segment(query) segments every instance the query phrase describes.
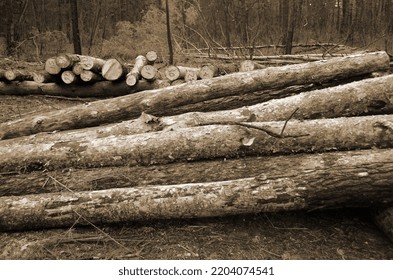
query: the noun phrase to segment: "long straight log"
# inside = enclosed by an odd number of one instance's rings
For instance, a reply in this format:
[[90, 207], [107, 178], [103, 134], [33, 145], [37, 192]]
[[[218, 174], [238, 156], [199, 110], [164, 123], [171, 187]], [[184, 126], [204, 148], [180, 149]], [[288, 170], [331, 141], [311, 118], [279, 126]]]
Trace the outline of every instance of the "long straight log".
[[144, 112], [160, 116], [167, 115], [173, 108], [228, 96], [233, 96], [261, 90], [318, 82], [322, 82], [344, 77], [351, 77], [375, 71], [387, 69], [389, 64], [389, 56], [384, 52], [363, 54], [334, 59], [290, 66], [269, 68], [242, 73], [236, 73], [207, 80], [201, 80], [173, 87], [159, 89], [117, 98], [110, 100], [92, 102], [88, 106], [82, 105], [51, 112], [38, 116], [33, 115], [10, 122], [0, 124], [0, 139], [14, 137], [47, 131], [71, 129], [98, 125], [136, 117]]
[[393, 189], [391, 185], [393, 178], [393, 150], [371, 150], [366, 153], [337, 153], [300, 157], [284, 170], [278, 166], [277, 169], [281, 169], [280, 175], [272, 174], [261, 169], [258, 175], [235, 180], [169, 185], [144, 186], [128, 188], [118, 188], [96, 191], [71, 192], [65, 188], [63, 192], [34, 195], [0, 197], [0, 227], [2, 231], [50, 228], [57, 227], [69, 227], [78, 224], [83, 225], [89, 223], [98, 224], [130, 222], [135, 220], [210, 217], [250, 213], [284, 211], [306, 209], [310, 210], [354, 206], [365, 206], [386, 204], [393, 202]]
[[322, 152], [340, 150], [364, 149], [376, 147], [393, 147], [393, 114], [377, 116], [311, 120], [301, 121], [258, 123], [226, 123], [189, 128], [181, 128], [177, 130], [131, 135], [119, 133], [114, 135], [105, 136], [98, 133], [89, 137], [73, 139], [72, 132], [60, 135], [41, 134], [15, 139], [0, 141], [0, 172], [43, 170], [52, 170], [70, 167], [79, 168], [106, 166], [166, 164], [171, 162], [218, 158], [230, 158], [246, 155], [264, 155], [285, 154], [305, 152]]
[[[79, 85], [77, 84], [66, 85], [53, 83], [40, 83], [29, 81], [14, 83], [8, 83], [0, 82], [0, 95], [46, 95], [72, 97], [90, 97], [105, 98], [109, 97], [122, 96], [136, 92], [155, 89], [160, 87], [160, 82], [155, 82], [151, 83], [146, 81], [141, 80], [135, 87], [131, 88], [124, 83], [120, 82], [101, 81], [96, 83]], [[4, 128], [0, 128], [0, 138], [8, 130], [1, 130]]]

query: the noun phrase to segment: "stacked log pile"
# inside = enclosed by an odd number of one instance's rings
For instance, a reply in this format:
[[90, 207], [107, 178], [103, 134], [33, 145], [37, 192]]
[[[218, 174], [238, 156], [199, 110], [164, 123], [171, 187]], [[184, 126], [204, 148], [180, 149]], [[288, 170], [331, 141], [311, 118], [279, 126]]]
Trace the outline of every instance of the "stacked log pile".
[[[383, 51], [302, 64], [254, 70], [215, 77], [219, 71], [210, 64], [204, 71], [183, 67], [167, 68], [171, 79], [185, 78], [188, 72], [191, 81], [177, 86], [153, 89], [37, 115], [32, 115], [0, 124], [0, 229], [5, 230], [18, 230], [72, 226], [76, 224], [89, 224], [116, 223], [134, 220], [205, 217], [230, 215], [266, 211], [311, 210], [344, 207], [389, 207], [393, 198], [393, 74], [373, 78], [369, 75], [376, 71], [388, 71], [390, 58]], [[131, 87], [143, 82], [152, 83], [153, 75], [167, 75], [153, 67], [149, 56], [139, 56], [129, 68], [112, 61], [108, 67], [102, 60], [95, 65], [113, 79], [120, 70], [124, 86]], [[324, 84], [323, 88], [309, 91], [309, 84]], [[381, 225], [389, 225], [389, 219], [377, 218]], [[377, 217], [392, 217], [381, 212]], [[206, 74], [209, 78], [200, 79], [201, 73]], [[142, 80], [143, 74], [151, 78]]]

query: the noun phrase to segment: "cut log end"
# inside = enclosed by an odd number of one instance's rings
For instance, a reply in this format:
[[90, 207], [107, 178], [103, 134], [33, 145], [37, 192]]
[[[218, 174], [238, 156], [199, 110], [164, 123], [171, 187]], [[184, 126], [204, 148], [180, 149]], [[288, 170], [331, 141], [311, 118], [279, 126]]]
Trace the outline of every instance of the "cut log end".
[[83, 70], [81, 74], [80, 75], [81, 80], [85, 82], [97, 82], [102, 80], [102, 76], [98, 74], [88, 70]]
[[110, 60], [106, 61], [102, 68], [102, 75], [105, 79], [110, 81], [114, 81], [119, 79], [125, 75], [125, 67], [116, 59], [108, 59]]
[[218, 76], [219, 70], [218, 72], [218, 68], [212, 65], [204, 65], [206, 66], [202, 66], [199, 72], [199, 77], [202, 79], [209, 79]]
[[66, 84], [72, 84], [76, 82], [77, 80], [77, 76], [71, 71], [64, 71], [61, 75], [61, 77], [62, 81]]
[[143, 65], [141, 72], [141, 76], [145, 79], [149, 81], [153, 81], [156, 78], [157, 70], [156, 68], [150, 65], [145, 65], [144, 67]]
[[136, 85], [138, 81], [137, 77], [134, 76], [136, 75], [129, 74], [128, 76], [127, 74], [126, 80], [126, 84], [129, 86], [134, 86]]
[[154, 51], [150, 51], [146, 54], [146, 58], [149, 64], [155, 64], [153, 63], [157, 60], [158, 56], [156, 52]]
[[180, 78], [180, 72], [179, 68], [173, 65], [169, 65], [165, 70], [165, 76], [168, 80], [172, 82]]

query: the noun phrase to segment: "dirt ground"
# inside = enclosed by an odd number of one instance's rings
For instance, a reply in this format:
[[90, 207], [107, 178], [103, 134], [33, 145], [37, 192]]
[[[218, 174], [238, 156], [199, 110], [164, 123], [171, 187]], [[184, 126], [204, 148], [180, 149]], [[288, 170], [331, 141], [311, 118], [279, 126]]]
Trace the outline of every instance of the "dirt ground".
[[[178, 220], [165, 220], [101, 226], [96, 225], [39, 231], [0, 233], [0, 259], [203, 259], [318, 259], [322, 260], [331, 259], [393, 259], [393, 244], [376, 226], [369, 211], [365, 209], [341, 209], [325, 211], [303, 212], [269, 213], [204, 219]], [[93, 100], [91, 99], [72, 99], [37, 96], [9, 96], [0, 94], [0, 122], [12, 120], [33, 113], [41, 113], [51, 110], [55, 110]]]

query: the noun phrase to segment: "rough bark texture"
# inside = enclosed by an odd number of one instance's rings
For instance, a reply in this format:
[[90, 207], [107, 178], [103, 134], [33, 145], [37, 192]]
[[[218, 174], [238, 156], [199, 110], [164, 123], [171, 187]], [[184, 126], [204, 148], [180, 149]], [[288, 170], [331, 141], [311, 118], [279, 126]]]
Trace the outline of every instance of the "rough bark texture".
[[78, 168], [107, 166], [164, 164], [179, 161], [191, 161], [203, 159], [222, 158], [232, 158], [245, 155], [262, 155], [285, 154], [304, 152], [323, 152], [339, 150], [364, 149], [376, 147], [393, 147], [393, 115], [382, 115], [378, 116], [299, 121], [260, 123], [230, 123], [178, 129], [174, 131], [168, 131], [131, 135], [122, 133], [107, 135], [98, 133], [89, 137], [75, 139], [72, 132], [59, 135], [41, 134], [15, 139], [0, 141], [0, 172], [43, 170], [51, 170], [71, 167]]
[[337, 153], [309, 156], [308, 159], [292, 165], [287, 169], [281, 171], [281, 175], [267, 173], [262, 170], [258, 175], [235, 180], [169, 185], [144, 186], [129, 188], [119, 188], [96, 191], [72, 192], [65, 188], [63, 192], [34, 195], [0, 197], [0, 227], [3, 231], [14, 230], [37, 229], [57, 227], [69, 227], [78, 224], [87, 224], [86, 220], [97, 225], [105, 223], [117, 223], [137, 220], [158, 219], [208, 217], [248, 213], [284, 211], [290, 210], [332, 208], [377, 205], [393, 202], [393, 189], [391, 185], [393, 178], [393, 158], [392, 149], [387, 150], [371, 150], [367, 154]]
[[[143, 80], [134, 87], [131, 88], [122, 82], [117, 82], [103, 81], [92, 84], [77, 85], [65, 85], [53, 83], [37, 83], [32, 81], [28, 81], [16, 83], [8, 83], [0, 82], [0, 95], [6, 95], [10, 94], [15, 95], [50, 95], [55, 96], [78, 97], [96, 97], [101, 98], [127, 95], [135, 92], [159, 88], [160, 86], [159, 82], [155, 82], [151, 83]], [[5, 127], [1, 127], [0, 130], [0, 136], [7, 131]], [[64, 116], [62, 117], [66, 118], [68, 117]]]
[[92, 102], [87, 105], [75, 106], [67, 109], [55, 111], [39, 116], [30, 116], [6, 123], [0, 124], [0, 139], [22, 136], [44, 131], [63, 130], [99, 125], [136, 117], [142, 112], [154, 114], [161, 116], [170, 114], [171, 109], [178, 107], [228, 96], [232, 96], [267, 89], [284, 87], [294, 85], [328, 81], [333, 79], [359, 75], [388, 68], [389, 58], [385, 52], [378, 52], [362, 55], [358, 55], [298, 65], [270, 68], [249, 72], [232, 74], [207, 80], [202, 80], [173, 87], [159, 89], [117, 98], [110, 100]]

